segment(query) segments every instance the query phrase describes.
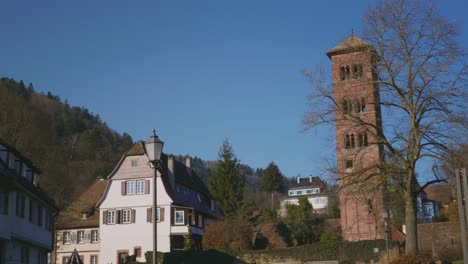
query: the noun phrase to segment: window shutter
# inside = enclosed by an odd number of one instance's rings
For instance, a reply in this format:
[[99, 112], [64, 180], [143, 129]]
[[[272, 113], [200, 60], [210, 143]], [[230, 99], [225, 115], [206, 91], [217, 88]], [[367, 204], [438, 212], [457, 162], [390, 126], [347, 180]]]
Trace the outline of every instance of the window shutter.
[[152, 222], [152, 208], [147, 208], [147, 222]]
[[119, 224], [121, 224], [121, 219], [122, 221], [121, 216], [122, 210], [118, 210], [116, 211], [117, 213], [117, 219], [116, 223]]
[[102, 223], [104, 224], [107, 224], [107, 218], [108, 214], [107, 216], [108, 211], [106, 210], [104, 211], [103, 212], [103, 219], [102, 217], [103, 221]]
[[163, 222], [164, 220], [164, 208], [160, 208], [160, 214], [159, 219], [160, 217], [160, 222]]
[[121, 184], [121, 195], [126, 195], [126, 181], [122, 181]]
[[149, 180], [145, 180], [145, 194], [149, 194], [150, 188], [150, 181]]
[[133, 209], [131, 211], [131, 223], [135, 223], [136, 215], [136, 211], [137, 210]]

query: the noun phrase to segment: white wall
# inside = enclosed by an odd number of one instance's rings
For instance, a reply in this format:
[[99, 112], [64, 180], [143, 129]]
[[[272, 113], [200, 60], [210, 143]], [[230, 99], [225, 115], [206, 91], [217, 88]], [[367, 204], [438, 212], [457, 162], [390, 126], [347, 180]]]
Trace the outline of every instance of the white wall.
[[[117, 250], [128, 250], [129, 255], [134, 255], [134, 247], [141, 247], [142, 253], [142, 257], [137, 261], [145, 261], [144, 254], [147, 251], [152, 251], [153, 245], [153, 226], [151, 222], [147, 222], [147, 209], [153, 206], [153, 182], [152, 178], [154, 171], [148, 165], [146, 156], [128, 156], [123, 160], [121, 165], [110, 181], [108, 187], [107, 191], [100, 206], [100, 254], [99, 263], [108, 264], [115, 264], [117, 260]], [[158, 172], [157, 185], [157, 201], [158, 207], [165, 208], [164, 213], [164, 222], [158, 223], [158, 251], [163, 252], [170, 252], [170, 226], [171, 212], [170, 207], [172, 201], [166, 192], [159, 173]], [[122, 224], [108, 225], [102, 223], [104, 211], [123, 208], [134, 209], [136, 213], [135, 223], [129, 224]], [[150, 186], [150, 190], [149, 194], [131, 195], [121, 195], [121, 184], [123, 180], [142, 179], [149, 180]], [[139, 159], [139, 168], [131, 167], [131, 159]]]

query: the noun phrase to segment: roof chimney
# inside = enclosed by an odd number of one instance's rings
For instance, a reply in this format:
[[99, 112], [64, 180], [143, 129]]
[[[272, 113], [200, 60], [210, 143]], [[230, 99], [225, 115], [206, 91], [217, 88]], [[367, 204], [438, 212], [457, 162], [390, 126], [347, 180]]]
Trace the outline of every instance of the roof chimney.
[[300, 184], [300, 182], [301, 178], [299, 177], [297, 177], [297, 183]]
[[192, 172], [191, 165], [191, 157], [188, 155], [186, 155], [185, 158], [185, 165], [187, 169], [187, 173], [191, 176], [192, 175], [191, 170]]
[[174, 160], [174, 156], [172, 155], [168, 155], [168, 160], [167, 164], [168, 168], [168, 179], [171, 186], [174, 191], [175, 188], [175, 173]]
[[309, 182], [312, 183], [312, 176], [309, 176]]

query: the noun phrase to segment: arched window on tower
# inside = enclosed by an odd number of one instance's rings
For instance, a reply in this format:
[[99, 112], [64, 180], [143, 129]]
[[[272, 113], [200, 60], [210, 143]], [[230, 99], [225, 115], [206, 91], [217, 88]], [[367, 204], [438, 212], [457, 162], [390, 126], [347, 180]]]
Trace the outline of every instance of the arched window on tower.
[[356, 79], [361, 79], [363, 74], [363, 68], [362, 64], [353, 64], [353, 78]]
[[368, 146], [368, 144], [367, 133], [363, 132], [358, 134], [358, 147], [360, 148]]
[[364, 146], [368, 146], [368, 138], [367, 133], [364, 133], [363, 135], [364, 139], [363, 142]]
[[360, 104], [361, 108], [361, 112], [366, 112], [365, 98], [361, 98], [361, 103]]
[[346, 67], [342, 66], [340, 68], [340, 81], [344, 81], [345, 79], [345, 68]]
[[351, 148], [355, 148], [355, 138], [354, 134], [351, 134], [350, 141], [351, 139]]
[[348, 66], [346, 66], [345, 70], [346, 80], [349, 80], [350, 78], [350, 67]]
[[359, 99], [358, 98], [355, 102], [355, 109], [356, 113], [360, 113], [362, 108], [361, 107], [361, 100]]
[[346, 149], [350, 149], [351, 147], [350, 137], [347, 133], [345, 136], [345, 147]]
[[353, 104], [352, 100], [348, 100], [347, 102], [348, 108], [348, 113], [352, 113], [353, 111]]
[[348, 104], [347, 100], [344, 99], [342, 102], [342, 110], [343, 114], [348, 114], [349, 110], [348, 112]]

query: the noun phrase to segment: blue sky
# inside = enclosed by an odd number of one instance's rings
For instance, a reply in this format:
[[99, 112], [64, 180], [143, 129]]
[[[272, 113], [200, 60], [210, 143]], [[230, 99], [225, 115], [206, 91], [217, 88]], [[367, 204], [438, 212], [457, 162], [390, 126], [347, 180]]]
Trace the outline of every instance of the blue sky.
[[[188, 154], [210, 160], [216, 159], [218, 150], [224, 139], [228, 138], [241, 162], [254, 167], [264, 167], [271, 161], [275, 161], [285, 175], [292, 176], [323, 175], [328, 162], [334, 160], [334, 129], [324, 127], [301, 134], [301, 117], [308, 107], [306, 97], [312, 86], [300, 72], [305, 69], [312, 69], [321, 64], [326, 68], [332, 67], [325, 53], [353, 31], [360, 35], [362, 27], [362, 16], [373, 1], [276, 1], [256, 0], [222, 1], [218, 0], [178, 1], [2, 1], [2, 14], [0, 18], [0, 76], [33, 83], [37, 91], [50, 91], [73, 105], [86, 107], [118, 132], [127, 132], [136, 140], [146, 140], [154, 127], [165, 144], [165, 153]], [[446, 1], [435, 1], [443, 15], [462, 25], [460, 43], [466, 47], [468, 36], [464, 18], [468, 3], [462, 0]]]

